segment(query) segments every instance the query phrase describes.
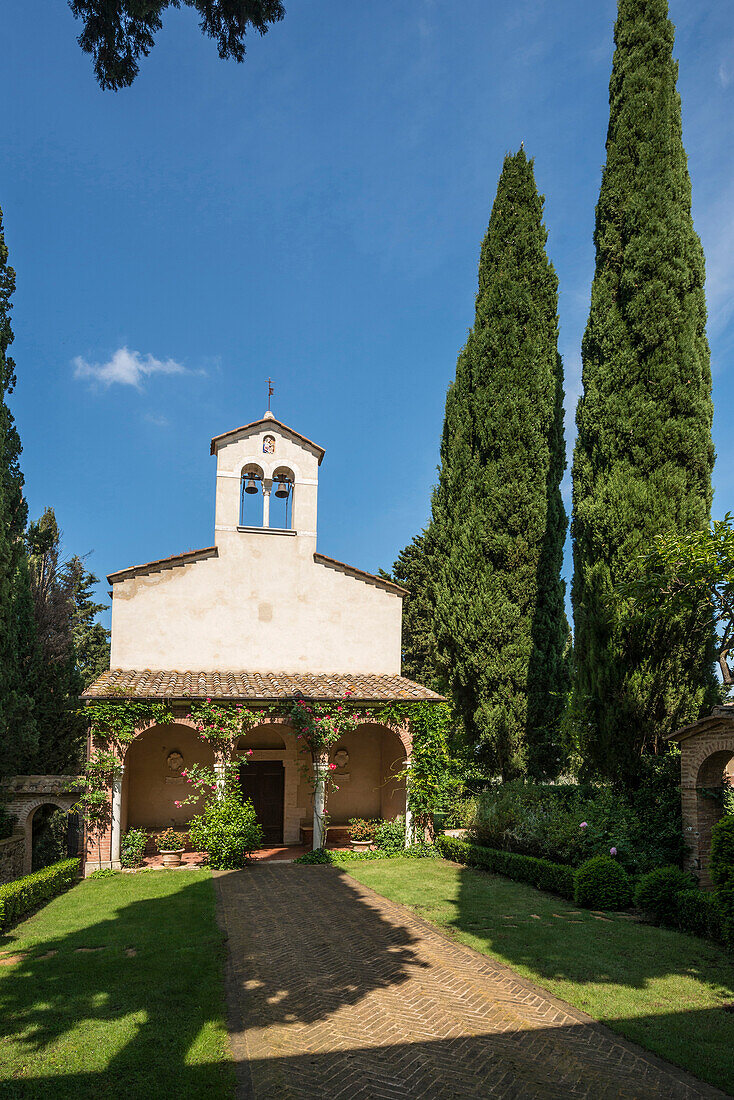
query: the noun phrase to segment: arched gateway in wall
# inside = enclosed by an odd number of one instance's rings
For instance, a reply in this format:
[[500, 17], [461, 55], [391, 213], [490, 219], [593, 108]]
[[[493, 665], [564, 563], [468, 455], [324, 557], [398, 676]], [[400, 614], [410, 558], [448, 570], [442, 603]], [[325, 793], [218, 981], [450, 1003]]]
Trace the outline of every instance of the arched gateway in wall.
[[698, 876], [701, 887], [710, 888], [711, 882], [709, 871], [711, 831], [723, 813], [723, 795], [726, 788], [725, 775], [734, 779], [734, 705], [714, 708], [711, 715], [673, 734], [670, 739], [679, 743], [681, 751], [681, 790], [684, 837], [688, 848], [685, 867]]
[[5, 780], [0, 789], [0, 796], [14, 822], [14, 832], [12, 840], [16, 838], [20, 849], [18, 860], [20, 874], [27, 874], [31, 871], [33, 855], [33, 824], [36, 811], [48, 805], [68, 812], [79, 799], [80, 785], [80, 776], [60, 776], [26, 775], [11, 777]]

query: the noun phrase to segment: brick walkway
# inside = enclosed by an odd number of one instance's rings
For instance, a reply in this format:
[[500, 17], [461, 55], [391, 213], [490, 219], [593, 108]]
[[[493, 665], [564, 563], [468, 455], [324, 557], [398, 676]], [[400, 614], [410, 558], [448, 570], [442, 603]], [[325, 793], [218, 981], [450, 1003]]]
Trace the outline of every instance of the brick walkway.
[[454, 943], [404, 908], [381, 897], [334, 867], [263, 864], [241, 871], [215, 875], [220, 918], [228, 936], [228, 1003], [232, 1046], [238, 1069], [239, 1100], [459, 1100], [464, 1097], [551, 1098], [583, 1097], [589, 1100], [663, 1098], [674, 1100], [723, 1096], [620, 1038], [576, 1010], [556, 1000], [495, 961]]

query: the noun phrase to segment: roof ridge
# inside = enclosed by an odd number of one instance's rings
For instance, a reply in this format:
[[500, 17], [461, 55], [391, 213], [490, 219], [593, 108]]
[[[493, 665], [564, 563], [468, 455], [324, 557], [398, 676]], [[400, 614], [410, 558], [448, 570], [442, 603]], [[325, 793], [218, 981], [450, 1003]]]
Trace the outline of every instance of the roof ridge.
[[315, 562], [337, 568], [359, 579], [364, 579], [402, 595], [410, 595], [410, 590], [389, 580], [320, 553], [316, 551], [313, 556]]
[[180, 562], [185, 564], [189, 561], [197, 560], [203, 556], [218, 557], [218, 549], [216, 545], [209, 547], [195, 550], [191, 550], [164, 558], [133, 566], [108, 574], [107, 579], [109, 583], [114, 583], [119, 580], [153, 570], [157, 567], [172, 568]]
[[322, 447], [273, 416], [257, 420], [212, 437], [210, 451], [211, 456], [216, 453], [216, 446], [220, 441], [239, 433], [261, 425], [275, 425], [286, 431], [311, 447], [318, 453], [318, 465], [320, 465], [326, 450]]

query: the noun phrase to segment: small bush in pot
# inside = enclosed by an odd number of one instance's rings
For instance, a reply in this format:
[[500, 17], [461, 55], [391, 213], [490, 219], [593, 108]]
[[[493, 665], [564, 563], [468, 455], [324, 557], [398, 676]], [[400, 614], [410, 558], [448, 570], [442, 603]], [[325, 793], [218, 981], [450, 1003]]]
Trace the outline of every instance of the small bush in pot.
[[156, 842], [156, 846], [163, 859], [164, 866], [171, 867], [179, 866], [181, 863], [181, 856], [185, 848], [185, 840], [184, 836], [169, 827], [164, 833], [157, 837]]
[[595, 909], [606, 910], [618, 910], [627, 908], [632, 902], [632, 888], [629, 876], [622, 866], [610, 856], [601, 855], [593, 857], [582, 864], [574, 874], [574, 900], [576, 904]]
[[642, 876], [636, 886], [634, 898], [636, 906], [641, 909], [657, 924], [675, 925], [677, 917], [676, 894], [681, 891], [696, 888], [692, 877], [675, 866], [671, 865], [655, 869]]
[[379, 822], [355, 817], [350, 819], [348, 823], [349, 827], [350, 837], [353, 847], [362, 848], [370, 846], [374, 839], [376, 829]]
[[139, 867], [142, 863], [145, 849], [148, 839], [148, 834], [143, 829], [131, 828], [122, 836], [120, 859], [122, 867], [129, 868]]

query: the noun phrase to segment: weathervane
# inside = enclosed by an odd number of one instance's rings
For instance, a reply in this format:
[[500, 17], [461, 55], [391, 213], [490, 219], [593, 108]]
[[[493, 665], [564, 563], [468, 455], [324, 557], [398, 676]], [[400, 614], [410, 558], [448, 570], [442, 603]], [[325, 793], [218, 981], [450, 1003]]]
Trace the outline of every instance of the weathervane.
[[274, 393], [273, 380], [269, 378], [266, 380], [268, 387], [268, 411], [271, 411], [271, 398]]

